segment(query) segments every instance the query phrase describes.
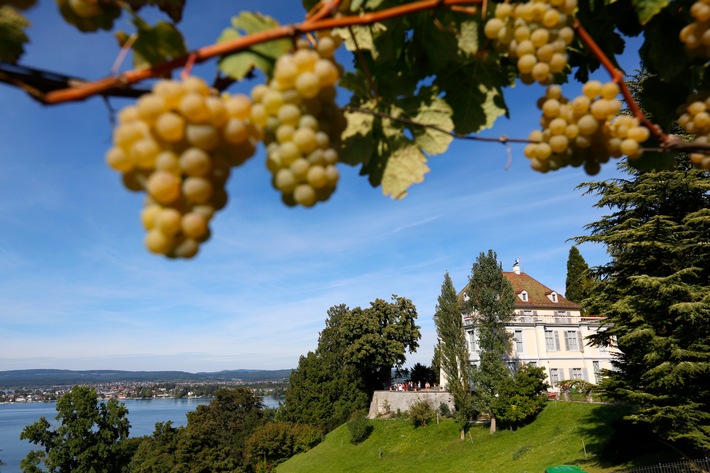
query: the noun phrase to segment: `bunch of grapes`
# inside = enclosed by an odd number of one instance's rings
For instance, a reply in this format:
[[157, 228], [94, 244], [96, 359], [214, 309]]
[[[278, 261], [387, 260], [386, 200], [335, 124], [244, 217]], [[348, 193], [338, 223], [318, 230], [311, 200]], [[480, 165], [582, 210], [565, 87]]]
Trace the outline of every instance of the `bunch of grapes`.
[[202, 79], [191, 77], [182, 82], [166, 80], [158, 81], [151, 92], [141, 97], [135, 105], [124, 108], [119, 114], [119, 123], [113, 134], [113, 147], [105, 154], [109, 166], [123, 174], [123, 182], [130, 190], [147, 192], [146, 206], [141, 217], [147, 232], [145, 243], [150, 251], [172, 257], [190, 258], [196, 254], [200, 243], [210, 238], [209, 222], [215, 212], [227, 204], [227, 195], [224, 188], [233, 166], [239, 165], [254, 154], [261, 130], [250, 122], [251, 102], [245, 95], [218, 97]]
[[333, 61], [333, 54], [340, 43], [340, 39], [323, 33], [318, 39], [317, 45], [312, 49], [306, 41], [299, 41], [296, 51], [279, 58], [275, 66], [273, 78], [267, 85], [261, 84], [253, 88], [251, 94], [254, 104], [251, 111], [251, 119], [265, 129], [264, 141], [267, 146], [267, 167], [273, 175], [272, 184], [281, 192], [284, 203], [290, 206], [299, 205], [310, 207], [319, 201], [326, 201], [335, 189], [339, 176], [335, 166], [338, 161], [338, 147], [341, 134], [345, 127], [345, 117], [335, 103], [335, 85], [341, 74], [340, 67]]
[[706, 56], [710, 56], [710, 0], [698, 0], [690, 7], [690, 14], [695, 21], [685, 26], [681, 31], [679, 35], [681, 41], [685, 44], [687, 49], [692, 53]]
[[[710, 143], [710, 98], [694, 97], [689, 102], [687, 106], [680, 116], [678, 122], [688, 133], [697, 135], [693, 143], [707, 145]], [[694, 166], [703, 169], [710, 170], [710, 155], [703, 153], [690, 153], [690, 159]]]
[[530, 84], [536, 81], [544, 85], [552, 84], [554, 74], [562, 72], [566, 68], [568, 59], [566, 50], [574, 38], [574, 31], [571, 27], [578, 0], [531, 0], [514, 6], [508, 3], [497, 3], [494, 16], [485, 23], [484, 32], [486, 37], [496, 41], [498, 49], [517, 59], [517, 65], [522, 82]]
[[67, 22], [74, 25], [82, 32], [93, 32], [100, 29], [109, 30], [113, 28], [114, 21], [120, 16], [121, 12], [118, 2], [107, 0], [56, 0], [61, 14]]
[[617, 98], [619, 91], [618, 85], [613, 82], [603, 84], [597, 81], [589, 81], [583, 87], [583, 94], [570, 101], [563, 96], [560, 86], [554, 85], [547, 88], [546, 95], [538, 101], [542, 112], [541, 129], [531, 132], [529, 139], [533, 142], [525, 147], [524, 155], [531, 160], [531, 168], [541, 172], [555, 170], [568, 165], [579, 166], [583, 164], [586, 172], [591, 175], [598, 173], [601, 164], [609, 161], [610, 157], [620, 157], [625, 154], [629, 159], [638, 159], [642, 153], [640, 144], [649, 138], [650, 134], [648, 129], [640, 125], [636, 118], [626, 115], [617, 116], [621, 108], [621, 103]]

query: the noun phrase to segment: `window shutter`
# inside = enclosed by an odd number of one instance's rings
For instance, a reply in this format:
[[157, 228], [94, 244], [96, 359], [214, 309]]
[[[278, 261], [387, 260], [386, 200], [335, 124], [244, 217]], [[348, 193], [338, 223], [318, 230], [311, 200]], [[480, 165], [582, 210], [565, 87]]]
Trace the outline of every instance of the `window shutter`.
[[565, 343], [565, 347], [566, 351], [568, 351], [570, 350], [569, 343], [569, 333], [567, 332], [565, 332], [565, 338], [564, 336]]
[[577, 332], [579, 346], [579, 350], [580, 352], [584, 352], [584, 343], [581, 330]]
[[573, 368], [569, 368], [569, 378], [567, 379], [571, 380], [574, 379], [574, 372]]
[[559, 336], [558, 331], [553, 331], [554, 335], [555, 349], [556, 351], [560, 351], [560, 347]]
[[582, 371], [583, 380], [585, 381], [589, 381], [588, 372], [587, 368], [583, 368]]

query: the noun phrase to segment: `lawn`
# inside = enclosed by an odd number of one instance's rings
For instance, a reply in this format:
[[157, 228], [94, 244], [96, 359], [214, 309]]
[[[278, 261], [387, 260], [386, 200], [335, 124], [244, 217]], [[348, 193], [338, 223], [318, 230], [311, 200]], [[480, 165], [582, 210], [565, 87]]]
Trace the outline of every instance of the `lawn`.
[[572, 464], [583, 466], [589, 473], [611, 472], [618, 468], [603, 462], [599, 454], [609, 438], [611, 424], [626, 412], [625, 408], [617, 406], [552, 401], [533, 423], [515, 431], [503, 430], [491, 436], [486, 425], [474, 425], [464, 442], [459, 441], [458, 425], [452, 419], [444, 419], [438, 424], [434, 422], [424, 427], [414, 428], [411, 422], [405, 419], [371, 420], [374, 428], [369, 438], [358, 446], [350, 443], [346, 426], [342, 426], [330, 433], [322, 443], [311, 451], [295, 456], [277, 468], [278, 473], [305, 472], [408, 472], [542, 473], [547, 465]]

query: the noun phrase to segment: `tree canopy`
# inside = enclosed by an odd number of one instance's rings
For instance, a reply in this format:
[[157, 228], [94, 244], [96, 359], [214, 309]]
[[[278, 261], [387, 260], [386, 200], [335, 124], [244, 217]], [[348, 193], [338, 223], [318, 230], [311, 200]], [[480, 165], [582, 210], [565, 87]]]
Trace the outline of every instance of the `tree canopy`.
[[434, 316], [438, 339], [437, 348], [438, 360], [446, 378], [446, 388], [453, 394], [455, 410], [454, 416], [460, 427], [461, 440], [465, 440], [465, 434], [469, 427], [469, 422], [474, 418], [473, 397], [471, 386], [471, 378], [470, 355], [463, 324], [463, 315], [456, 291], [447, 271], [444, 277]]
[[476, 410], [491, 415], [491, 433], [496, 432], [496, 417], [495, 406], [503, 385], [513, 375], [503, 359], [510, 350], [512, 337], [506, 330], [506, 324], [514, 317], [515, 297], [511, 284], [502, 273], [502, 265], [498, 262], [496, 253], [491, 249], [486, 253], [480, 253], [473, 265], [468, 285], [464, 291], [463, 313], [470, 315], [477, 340], [479, 363], [472, 367], [472, 377], [474, 392], [473, 404]]
[[55, 418], [59, 424], [55, 427], [44, 417], [23, 429], [20, 438], [42, 447], [42, 450], [32, 450], [21, 462], [22, 472], [35, 473], [45, 472], [56, 473], [81, 472], [100, 472], [111, 473], [121, 471], [130, 461], [132, 453], [122, 449], [129, 433], [130, 424], [127, 418], [128, 410], [113, 397], [106, 402], [99, 402], [95, 388], [86, 386], [75, 386], [72, 390], [60, 397], [56, 405], [57, 414]]
[[343, 304], [329, 308], [325, 328], [320, 335], [317, 349], [300, 358], [298, 368], [292, 372], [286, 395], [286, 412], [289, 419], [298, 422], [312, 423], [329, 430], [345, 422], [353, 411], [366, 408], [373, 391], [390, 384], [392, 368], [401, 368], [406, 360], [406, 353], [416, 351], [421, 334], [416, 321], [417, 315], [416, 308], [409, 299], [393, 295], [391, 303], [378, 298], [366, 309], [358, 307], [351, 309]]
[[589, 295], [593, 281], [590, 274], [589, 267], [576, 246], [572, 246], [570, 249], [567, 264], [567, 273], [565, 285], [565, 298], [573, 302], [580, 303]]
[[599, 280], [586, 304], [589, 311], [607, 316], [606, 328], [593, 338], [598, 345], [617, 345], [620, 352], [614, 363], [615, 369], [606, 373], [605, 391], [614, 398], [637, 407], [631, 419], [648, 425], [662, 438], [680, 445], [706, 451], [710, 448], [710, 393], [706, 381], [710, 371], [708, 356], [710, 352], [710, 234], [710, 180], [707, 171], [693, 169], [686, 155], [678, 155], [674, 170], [640, 171], [624, 166], [628, 178], [582, 184], [588, 193], [598, 196], [597, 207], [606, 209], [609, 213], [586, 227], [590, 234], [576, 238], [579, 243], [592, 242], [604, 244], [612, 261], [595, 269]]

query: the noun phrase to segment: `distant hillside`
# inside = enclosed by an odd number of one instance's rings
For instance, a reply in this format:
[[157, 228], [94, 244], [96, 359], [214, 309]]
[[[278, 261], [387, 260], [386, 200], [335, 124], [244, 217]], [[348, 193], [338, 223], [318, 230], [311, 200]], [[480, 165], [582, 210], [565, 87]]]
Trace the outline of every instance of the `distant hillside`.
[[286, 379], [290, 376], [291, 369], [275, 370], [253, 370], [243, 369], [212, 372], [191, 373], [182, 371], [131, 371], [109, 370], [84, 370], [32, 369], [30, 370], [18, 370], [0, 371], [0, 387], [64, 385], [105, 383], [116, 382], [201, 382], [217, 381], [217, 382], [241, 380], [246, 382], [275, 381]]

